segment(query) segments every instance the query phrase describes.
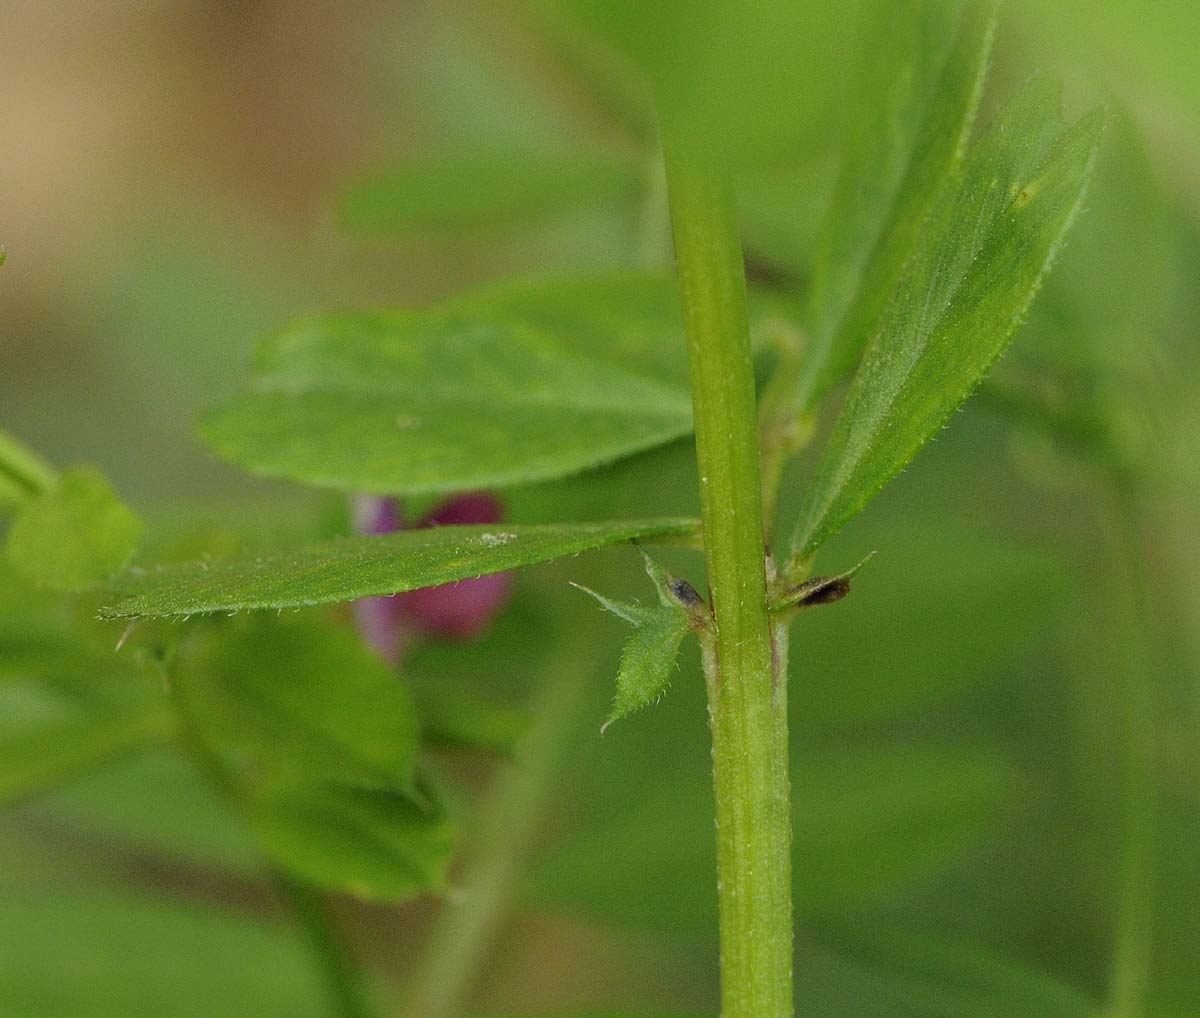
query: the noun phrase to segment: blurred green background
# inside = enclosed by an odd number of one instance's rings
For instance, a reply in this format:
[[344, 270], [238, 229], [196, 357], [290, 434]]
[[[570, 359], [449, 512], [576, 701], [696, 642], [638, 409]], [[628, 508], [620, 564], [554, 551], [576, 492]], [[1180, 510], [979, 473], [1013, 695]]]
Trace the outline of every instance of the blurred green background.
[[[1085, 215], [994, 381], [821, 559], [831, 571], [880, 550], [846, 602], [804, 615], [792, 634], [798, 980], [804, 1013], [838, 1016], [1096, 1014], [1108, 994], [1123, 856], [1131, 840], [1150, 849], [1150, 1016], [1200, 1016], [1200, 61], [1200, 6], [1186, 2], [1014, 0], [1005, 6], [982, 119], [1035, 68], [1062, 76], [1070, 115], [1102, 102], [1110, 125]], [[248, 478], [208, 453], [193, 436], [195, 416], [236, 385], [258, 335], [293, 314], [334, 307], [416, 305], [503, 274], [640, 264], [665, 257], [665, 228], [646, 220], [644, 195], [659, 186], [639, 95], [578, 51], [540, 2], [521, 6], [445, 1], [319, 5], [196, 2], [6, 3], [0, 10], [0, 242], [0, 423], [58, 464], [95, 461], [148, 519], [157, 547], [221, 530], [246, 548], [326, 533], [344, 525], [339, 499]], [[518, 851], [516, 888], [472, 977], [472, 1015], [712, 1015], [715, 1011], [715, 904], [707, 732], [699, 667], [689, 656], [665, 701], [600, 736], [622, 633], [565, 582], [638, 590], [640, 565], [627, 549], [529, 570], [506, 614], [482, 643], [421, 648], [410, 665], [414, 675], [452, 675], [535, 724], [558, 682], [561, 725], [529, 807], [535, 835]], [[245, 833], [175, 750], [114, 757], [0, 813], [0, 1016], [324, 1015], [318, 981]], [[829, 33], [796, 54], [814, 91], [805, 110], [765, 109], [783, 139], [742, 169], [744, 235], [751, 276], [801, 293], [837, 147], [838, 91], [853, 14], [830, 6], [819, 21]], [[684, 442], [555, 487], [505, 492], [511, 518], [534, 521], [695, 512], [692, 449]], [[403, 988], [440, 904], [430, 899], [391, 909], [336, 899], [336, 919], [383, 987]], [[512, 765], [449, 754], [438, 764], [454, 777], [464, 830]], [[0, 760], [46, 704], [30, 698], [17, 660], [0, 686]], [[7, 575], [0, 596], [0, 646], [30, 618], [60, 622]], [[495, 186], [480, 187], [471, 167], [492, 167]], [[97, 627], [97, 640], [116, 642], [121, 627]]]

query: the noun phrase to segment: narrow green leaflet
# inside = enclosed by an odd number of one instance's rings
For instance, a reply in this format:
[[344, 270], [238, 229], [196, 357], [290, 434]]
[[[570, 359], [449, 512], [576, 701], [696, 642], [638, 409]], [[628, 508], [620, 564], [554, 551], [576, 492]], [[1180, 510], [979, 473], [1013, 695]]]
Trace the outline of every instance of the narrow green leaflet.
[[457, 232], [466, 229], [494, 229], [519, 226], [578, 210], [633, 204], [642, 187], [642, 172], [637, 160], [603, 152], [511, 149], [454, 152], [417, 159], [354, 185], [341, 201], [341, 218], [346, 227], [357, 232], [380, 234]]
[[109, 579], [129, 562], [142, 535], [142, 520], [120, 501], [104, 476], [97, 469], [86, 466], [66, 470], [53, 486], [27, 499], [20, 507], [7, 537], [8, 558], [24, 577], [40, 585], [63, 591], [80, 591]]
[[585, 524], [445, 527], [406, 531], [375, 537], [352, 537], [286, 552], [234, 558], [122, 575], [112, 589], [122, 598], [100, 612], [105, 617], [171, 616], [259, 608], [284, 608], [340, 602], [428, 587], [550, 560], [625, 541], [687, 538], [695, 534], [699, 523], [688, 519], [654, 519]]
[[811, 292], [810, 320], [812, 339], [794, 398], [799, 413], [810, 411], [818, 399], [852, 369], [912, 251], [922, 225], [948, 173], [959, 162], [976, 113], [994, 34], [993, 4], [943, 0], [904, 0], [868, 8], [864, 13], [859, 65], [849, 91], [847, 134], [831, 202], [820, 233]]
[[[253, 472], [335, 489], [390, 494], [414, 494], [511, 485], [555, 478], [596, 467], [686, 436], [693, 428], [678, 290], [667, 276], [625, 273], [584, 277], [530, 280], [462, 295], [443, 307], [423, 312], [348, 313], [299, 320], [261, 344], [250, 378], [239, 395], [202, 421], [201, 435], [217, 452]], [[777, 300], [760, 297], [750, 304], [757, 335], [790, 309]]]
[[938, 200], [860, 366], [807, 493], [793, 543], [794, 552], [805, 559], [856, 514], [911, 460], [967, 397], [1012, 338], [1082, 202], [1103, 122], [1098, 112], [1066, 128], [1058, 116], [1059, 92], [1054, 83], [1035, 77], [984, 134]]

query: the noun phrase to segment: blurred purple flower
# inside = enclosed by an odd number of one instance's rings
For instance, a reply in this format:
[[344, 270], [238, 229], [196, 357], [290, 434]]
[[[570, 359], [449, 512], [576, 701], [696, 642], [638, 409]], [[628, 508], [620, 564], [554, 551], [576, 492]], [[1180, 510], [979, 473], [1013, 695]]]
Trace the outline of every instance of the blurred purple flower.
[[[407, 643], [422, 634], [457, 640], [471, 639], [485, 630], [507, 599], [513, 580], [512, 573], [499, 573], [390, 596], [361, 599], [354, 603], [355, 618], [364, 639], [389, 661], [397, 663]], [[441, 503], [414, 525], [416, 529], [439, 526], [499, 523], [502, 518], [502, 507], [495, 497], [485, 492], [472, 492], [452, 497]], [[369, 496], [355, 496], [352, 500], [352, 512], [355, 529], [360, 534], [375, 535], [393, 532], [404, 527], [397, 503], [392, 499]]]

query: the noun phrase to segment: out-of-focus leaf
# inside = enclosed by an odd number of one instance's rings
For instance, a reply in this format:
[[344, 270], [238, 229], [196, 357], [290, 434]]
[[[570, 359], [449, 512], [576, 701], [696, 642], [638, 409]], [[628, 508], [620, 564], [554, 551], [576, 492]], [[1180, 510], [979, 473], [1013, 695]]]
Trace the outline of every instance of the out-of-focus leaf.
[[340, 203], [342, 220], [350, 230], [380, 234], [458, 232], [467, 229], [491, 229], [513, 227], [577, 210], [633, 202], [642, 186], [642, 170], [636, 160], [600, 152], [533, 150], [473, 150], [415, 159], [353, 186]]
[[135, 1015], [175, 1018], [253, 1015], [263, 1018], [323, 1018], [329, 1011], [309, 951], [290, 929], [191, 905], [88, 891], [86, 895], [39, 890], [6, 891], [3, 921], [0, 925], [0, 1014], [6, 1018], [124, 1018]]
[[[561, 339], [572, 350], [601, 359], [632, 374], [647, 377], [672, 388], [686, 389], [688, 379], [681, 299], [676, 281], [667, 274], [628, 271], [582, 276], [554, 276], [506, 281], [461, 295], [452, 302], [452, 307], [468, 315], [525, 325]], [[756, 291], [749, 310], [758, 333], [772, 309]]]
[[399, 792], [327, 784], [307, 787], [279, 786], [254, 790], [247, 805], [247, 819], [261, 847], [280, 865], [296, 877], [314, 885], [373, 901], [402, 901], [420, 893], [445, 890], [448, 865], [457, 834], [438, 803], [420, 801]]
[[140, 856], [156, 857], [173, 864], [227, 871], [249, 877], [262, 869], [263, 857], [239, 817], [176, 747], [137, 755], [84, 776], [36, 803], [38, 814], [48, 817], [57, 827]]
[[75, 696], [57, 695], [53, 688], [31, 682], [0, 685], [0, 806], [44, 791], [121, 756], [168, 740], [174, 731], [174, 718], [164, 703], [151, 703], [108, 704], [99, 698], [81, 701]]
[[19, 504], [27, 497], [42, 492], [54, 484], [56, 476], [55, 470], [31, 449], [0, 428], [0, 514]]
[[423, 529], [369, 537], [354, 537], [291, 551], [123, 575], [112, 590], [122, 599], [101, 611], [105, 617], [169, 616], [257, 608], [282, 608], [340, 602], [428, 587], [573, 555], [586, 550], [637, 539], [646, 540], [684, 538], [694, 534], [699, 523], [693, 520], [670, 519], [553, 525], [461, 526]]
[[817, 242], [809, 318], [811, 337], [795, 398], [798, 412], [808, 412], [822, 395], [853, 368], [911, 254], [925, 220], [949, 172], [959, 162], [974, 119], [986, 71], [994, 28], [992, 4], [938, 0], [905, 0], [868, 11], [862, 33], [859, 64], [845, 107], [849, 113], [840, 165], [829, 208]]
[[[822, 913], [859, 904], [931, 872], [961, 854], [983, 831], [1006, 796], [1008, 768], [994, 756], [977, 752], [885, 747], [797, 759], [793, 767], [795, 903], [800, 914]], [[700, 766], [693, 770], [664, 756], [661, 745], [654, 753], [654, 768], [634, 788], [609, 777], [621, 802], [613, 817], [590, 802], [587, 791], [573, 805], [587, 827], [539, 866], [529, 879], [535, 900], [578, 908], [618, 924], [706, 936], [716, 925], [715, 860], [711, 795]]]
[[881, 747], [799, 761], [793, 772], [795, 897], [797, 910], [808, 913], [828, 911], [866, 900], [887, 889], [935, 871], [938, 866], [962, 854], [994, 818], [1008, 793], [1009, 771], [1003, 761], [986, 753], [914, 747]]
[[313, 620], [255, 615], [217, 628], [181, 651], [182, 665], [175, 680], [187, 701], [192, 720], [210, 746], [228, 754], [234, 766], [252, 768], [256, 780], [337, 782], [370, 788], [406, 788], [412, 781], [419, 727], [410, 694], [387, 663], [371, 653], [353, 631]]
[[526, 724], [522, 713], [504, 704], [486, 701], [454, 681], [437, 676], [417, 677], [406, 667], [405, 680], [412, 689], [420, 720], [422, 740], [425, 745], [451, 749], [470, 750], [511, 755]]
[[115, 636], [105, 634], [95, 644], [90, 621], [79, 620], [59, 596], [30, 587], [11, 569], [0, 569], [0, 805], [43, 793], [122, 756], [171, 739], [174, 719], [156, 677], [141, 668], [138, 656], [114, 653]]
[[1026, 652], [1044, 648], [1066, 602], [1067, 574], [1059, 560], [1048, 550], [945, 527], [935, 531], [887, 526], [869, 531], [868, 541], [886, 551], [872, 559], [868, 581], [856, 583], [854, 595], [832, 609], [805, 613], [794, 626], [791, 694], [797, 719], [821, 725], [854, 726], [906, 717], [1004, 674], [1004, 667], [1018, 668]]
[[1033, 79], [984, 134], [938, 200], [860, 366], [808, 492], [792, 547], [804, 559], [857, 513], [910, 461], [975, 387], [1005, 347], [1022, 318], [1080, 206], [1098, 142], [1102, 119], [1095, 113], [1065, 128], [1058, 116], [1059, 90], [1044, 79]]
[[786, 0], [666, 0], [644, 3], [633, 0], [530, 0], [535, 7], [552, 7], [611, 48], [617, 57], [651, 83], [660, 113], [675, 118], [686, 116], [692, 129], [705, 130], [708, 140], [728, 158], [744, 165], [800, 148], [809, 137], [819, 137], [833, 114], [838, 72], [845, 59], [856, 2], [836, 4], [826, 0], [797, 3]]
[[379, 900], [397, 900], [442, 887], [454, 833], [431, 795], [416, 779], [417, 719], [409, 696], [385, 662], [371, 655], [353, 633], [307, 617], [286, 621], [259, 615], [243, 624], [202, 632], [182, 648], [171, 676], [201, 758], [242, 815], [264, 851], [284, 870], [314, 885]]
[[[345, 314], [300, 320], [261, 344], [251, 377], [241, 394], [205, 419], [201, 434], [218, 452], [252, 471], [327, 487], [384, 494], [417, 494], [509, 485], [559, 477], [605, 464], [691, 433], [691, 409], [679, 295], [671, 279], [662, 275], [624, 274], [527, 280], [468, 293], [434, 311]], [[756, 294], [750, 305], [755, 337], [790, 310], [783, 301]]]
[[1100, 1008], [1079, 991], [1050, 976], [1001, 957], [971, 942], [913, 933], [885, 923], [856, 924], [823, 922], [819, 927], [819, 939], [852, 963], [857, 977], [876, 987], [885, 1009], [870, 1014], [917, 1014], [931, 1018], [1099, 1018]]
[[107, 580], [128, 563], [136, 549], [142, 533], [142, 521], [120, 501], [104, 476], [95, 468], [84, 466], [65, 471], [54, 485], [23, 503], [8, 534], [7, 551], [12, 564], [27, 578], [49, 588], [66, 591], [82, 590]]

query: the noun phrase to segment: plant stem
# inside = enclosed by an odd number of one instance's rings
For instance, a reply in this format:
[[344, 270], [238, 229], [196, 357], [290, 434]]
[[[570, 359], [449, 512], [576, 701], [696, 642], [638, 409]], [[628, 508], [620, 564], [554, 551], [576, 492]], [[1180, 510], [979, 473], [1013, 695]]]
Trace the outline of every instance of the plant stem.
[[693, 135], [666, 130], [664, 143], [668, 190], [688, 346], [708, 582], [715, 627], [704, 651], [714, 763], [723, 1018], [789, 1018], [792, 1014], [792, 934], [785, 633], [772, 634], [766, 599], [766, 568], [754, 380], [746, 307], [745, 276], [731, 184], [719, 162]]
[[533, 710], [531, 722], [517, 751], [517, 759], [502, 772], [478, 819], [472, 839], [470, 855], [454, 899], [446, 904], [427, 940], [405, 1011], [412, 1018], [452, 1018], [460, 1014], [482, 963], [512, 905], [531, 837], [562, 772], [560, 765], [575, 728], [574, 724], [593, 672], [581, 650], [578, 634], [589, 632], [571, 618], [547, 667], [546, 685]]
[[1117, 658], [1119, 741], [1117, 747], [1118, 780], [1121, 838], [1117, 905], [1109, 991], [1110, 1013], [1116, 1018], [1140, 1018], [1145, 1012], [1150, 976], [1154, 918], [1157, 793], [1154, 759], [1153, 673], [1149, 665], [1150, 643], [1145, 630], [1149, 601], [1144, 566], [1139, 550], [1139, 511], [1130, 492], [1119, 487], [1110, 514], [1113, 547], [1116, 559], [1116, 619], [1114, 623]]
[[336, 929], [326, 903], [319, 892], [281, 873], [276, 873], [275, 882], [297, 924], [308, 940], [325, 979], [333, 1014], [340, 1018], [376, 1018], [377, 1012], [370, 1004], [362, 972]]

